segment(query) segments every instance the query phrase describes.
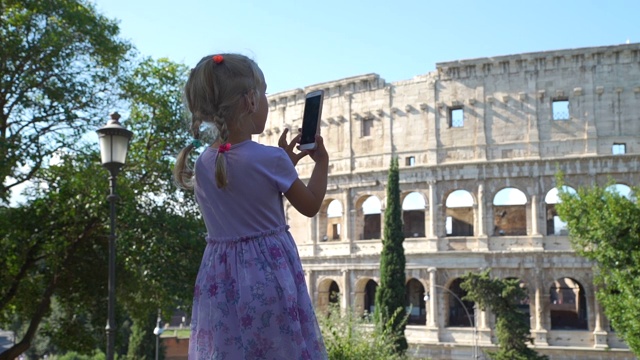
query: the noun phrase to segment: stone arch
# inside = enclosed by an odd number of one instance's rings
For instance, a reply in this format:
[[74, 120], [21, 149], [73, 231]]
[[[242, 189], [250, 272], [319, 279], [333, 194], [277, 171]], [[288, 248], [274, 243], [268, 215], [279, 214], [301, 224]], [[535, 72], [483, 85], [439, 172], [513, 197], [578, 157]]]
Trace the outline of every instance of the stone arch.
[[407, 324], [412, 325], [426, 325], [426, 303], [424, 298], [425, 296], [425, 287], [420, 281], [414, 278], [412, 278], [407, 281], [405, 288], [406, 289], [405, 294], [406, 311], [408, 316], [407, 320]]
[[337, 281], [332, 278], [326, 278], [321, 280], [318, 286], [318, 294], [317, 303], [318, 311], [322, 313], [328, 313], [332, 304], [339, 306], [340, 296], [340, 289]]
[[[554, 188], [550, 189], [545, 196], [545, 207], [547, 235], [553, 235], [566, 236], [568, 233], [566, 222], [562, 221], [556, 212], [555, 205], [561, 202], [561, 201], [558, 195], [559, 191], [555, 186]], [[576, 193], [575, 189], [569, 186], [563, 185], [562, 187], [562, 191], [574, 194]]]
[[494, 236], [516, 236], [527, 235], [527, 212], [526, 205], [528, 201], [526, 194], [521, 190], [514, 187], [505, 187], [496, 193], [493, 200], [494, 228]]
[[[454, 278], [447, 286], [450, 292], [445, 291], [445, 305], [447, 310], [446, 327], [475, 327], [475, 303], [461, 299], [468, 293], [460, 287], [462, 280], [461, 278]], [[462, 305], [461, 303], [458, 299], [462, 300]], [[469, 316], [466, 315], [468, 311]], [[464, 310], [465, 307], [467, 311]]]
[[426, 197], [421, 193], [417, 191], [412, 191], [403, 196], [402, 203], [403, 225], [405, 238], [425, 237], [425, 215], [427, 207]]
[[356, 314], [367, 317], [371, 315], [375, 309], [375, 293], [377, 289], [378, 283], [374, 279], [367, 277], [359, 279], [356, 283], [355, 288], [355, 297], [354, 302]]
[[551, 330], [558, 329], [564, 330], [568, 329], [575, 330], [588, 330], [588, 320], [587, 305], [585, 289], [579, 281], [569, 277], [566, 277], [555, 280], [549, 289], [550, 303], [549, 308], [551, 324]]
[[378, 197], [374, 195], [367, 195], [360, 198], [356, 203], [357, 212], [356, 227], [358, 230], [358, 235], [357, 239], [364, 240], [381, 239], [382, 219], [382, 203]]
[[446, 196], [445, 205], [445, 232], [446, 236], [474, 236], [474, 200], [473, 196], [469, 191], [462, 189], [458, 189], [451, 192]]

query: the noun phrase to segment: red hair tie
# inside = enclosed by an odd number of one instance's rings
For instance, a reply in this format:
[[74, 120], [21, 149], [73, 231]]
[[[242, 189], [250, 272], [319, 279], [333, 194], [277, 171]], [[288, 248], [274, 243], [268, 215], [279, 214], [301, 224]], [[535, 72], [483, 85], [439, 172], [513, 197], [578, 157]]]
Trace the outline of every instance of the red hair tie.
[[223, 62], [224, 58], [222, 55], [214, 55], [212, 58], [213, 61], [217, 64], [219, 64]]
[[231, 145], [230, 143], [226, 143], [219, 146], [218, 151], [219, 153], [223, 153], [229, 151], [231, 147]]

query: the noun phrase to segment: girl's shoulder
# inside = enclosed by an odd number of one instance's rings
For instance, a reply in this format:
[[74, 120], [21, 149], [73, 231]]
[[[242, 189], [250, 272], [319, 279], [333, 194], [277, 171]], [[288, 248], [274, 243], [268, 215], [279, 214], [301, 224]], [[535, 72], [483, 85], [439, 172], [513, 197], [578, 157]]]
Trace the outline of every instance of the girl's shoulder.
[[265, 157], [281, 157], [282, 155], [286, 155], [286, 152], [280, 147], [262, 144], [253, 141], [249, 141], [247, 145], [246, 144], [247, 151], [251, 151], [261, 155]]

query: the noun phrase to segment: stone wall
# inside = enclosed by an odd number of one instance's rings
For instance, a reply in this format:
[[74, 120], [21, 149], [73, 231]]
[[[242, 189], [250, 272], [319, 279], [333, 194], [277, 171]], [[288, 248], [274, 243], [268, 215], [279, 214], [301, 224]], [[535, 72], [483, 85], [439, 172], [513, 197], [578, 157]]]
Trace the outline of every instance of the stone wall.
[[[640, 172], [640, 44], [624, 45], [533, 53], [438, 63], [435, 71], [404, 81], [389, 83], [373, 73], [269, 95], [270, 113], [266, 130], [256, 140], [274, 146], [284, 127], [296, 131], [301, 125], [305, 93], [318, 89], [326, 90], [321, 130], [331, 157], [328, 193], [320, 213], [308, 219], [287, 204], [286, 213], [306, 270], [307, 285], [319, 312], [329, 303], [329, 285], [338, 284], [340, 306], [362, 312], [371, 305], [367, 288], [379, 280], [380, 239], [364, 239], [364, 201], [374, 195], [380, 202], [383, 217], [387, 171], [392, 157], [399, 157], [402, 198], [424, 199], [422, 208], [410, 210], [411, 228], [424, 225], [424, 230], [405, 240], [407, 259], [407, 281], [418, 280], [423, 294], [408, 294], [412, 300], [428, 294], [419, 311], [427, 312], [422, 324], [412, 324], [406, 333], [413, 346], [436, 358], [467, 359], [474, 346], [489, 348], [495, 346], [494, 315], [471, 308], [474, 326], [451, 327], [447, 324], [456, 304], [447, 292], [456, 279], [468, 272], [491, 267], [493, 276], [519, 278], [529, 291], [529, 303], [522, 306], [528, 310], [536, 349], [554, 359], [583, 359], [634, 358], [611, 329], [595, 298], [590, 263], [573, 252], [565, 232], [554, 232], [553, 203], [549, 201], [558, 171], [565, 173], [566, 184], [573, 188], [606, 183], [612, 179], [620, 185], [637, 186]], [[522, 203], [501, 205], [495, 204], [504, 188], [521, 196]], [[297, 167], [303, 180], [309, 177], [314, 163], [304, 158]], [[463, 207], [447, 204], [460, 190], [471, 200]], [[338, 201], [342, 209], [340, 216], [330, 218], [327, 210], [332, 201]], [[567, 312], [581, 318], [567, 329], [561, 317]], [[339, 223], [341, 235], [334, 242], [330, 232]], [[573, 295], [571, 303], [562, 303], [562, 297]]]

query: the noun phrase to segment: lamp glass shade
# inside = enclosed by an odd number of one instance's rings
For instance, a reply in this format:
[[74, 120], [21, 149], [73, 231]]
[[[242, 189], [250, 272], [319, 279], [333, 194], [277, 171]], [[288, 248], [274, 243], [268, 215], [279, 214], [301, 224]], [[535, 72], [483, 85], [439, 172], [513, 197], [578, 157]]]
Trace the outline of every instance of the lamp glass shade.
[[156, 326], [153, 331], [154, 335], [158, 336], [161, 335], [164, 331], [164, 329], [158, 326]]
[[117, 134], [100, 134], [99, 139], [102, 165], [112, 164], [114, 163], [123, 165], [125, 162], [128, 149], [129, 140], [130, 136], [128, 136]]

